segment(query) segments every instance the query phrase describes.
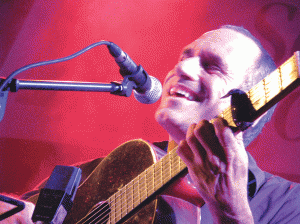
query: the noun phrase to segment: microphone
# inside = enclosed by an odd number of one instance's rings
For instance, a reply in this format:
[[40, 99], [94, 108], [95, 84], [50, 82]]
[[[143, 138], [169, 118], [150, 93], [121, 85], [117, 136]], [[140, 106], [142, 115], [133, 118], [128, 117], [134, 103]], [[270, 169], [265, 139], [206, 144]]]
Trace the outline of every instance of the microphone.
[[70, 166], [63, 166], [58, 165], [54, 169], [49, 178], [44, 188], [41, 189], [33, 214], [32, 219], [33, 222], [42, 221], [47, 223], [54, 224], [62, 223], [66, 216], [68, 211], [72, 208], [75, 196], [81, 177], [81, 169], [76, 167]]
[[160, 99], [162, 92], [162, 86], [159, 80], [156, 78], [147, 74], [147, 72], [139, 65], [138, 67], [135, 63], [124, 51], [114, 43], [110, 42], [107, 46], [110, 53], [115, 59], [120, 68], [120, 73], [123, 77], [130, 76], [129, 80], [134, 82], [137, 85], [134, 88], [134, 95], [137, 101], [144, 104], [150, 104], [154, 103]]

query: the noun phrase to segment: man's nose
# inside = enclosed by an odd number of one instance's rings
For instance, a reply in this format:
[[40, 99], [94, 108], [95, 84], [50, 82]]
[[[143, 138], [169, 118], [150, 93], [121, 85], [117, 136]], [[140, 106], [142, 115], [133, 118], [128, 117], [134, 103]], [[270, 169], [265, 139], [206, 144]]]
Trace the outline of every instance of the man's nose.
[[178, 63], [176, 67], [177, 74], [184, 79], [193, 80], [193, 81], [197, 81], [200, 79], [201, 69], [200, 62], [200, 58], [198, 57], [190, 57], [192, 58], [188, 58]]

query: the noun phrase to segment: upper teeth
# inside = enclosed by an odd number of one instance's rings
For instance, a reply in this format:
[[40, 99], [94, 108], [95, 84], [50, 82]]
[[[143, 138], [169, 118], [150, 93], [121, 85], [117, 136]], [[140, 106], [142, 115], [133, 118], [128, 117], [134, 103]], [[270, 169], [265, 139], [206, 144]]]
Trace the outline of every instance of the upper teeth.
[[170, 89], [170, 95], [174, 95], [179, 94], [183, 96], [189, 100], [194, 100], [194, 98], [190, 93], [185, 91], [181, 89], [179, 89], [175, 87], [174, 87]]

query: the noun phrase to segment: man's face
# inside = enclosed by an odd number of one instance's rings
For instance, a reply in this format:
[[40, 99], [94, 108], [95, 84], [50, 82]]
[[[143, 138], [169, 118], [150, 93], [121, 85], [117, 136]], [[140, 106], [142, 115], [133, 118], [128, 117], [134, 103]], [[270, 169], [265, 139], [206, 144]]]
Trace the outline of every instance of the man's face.
[[220, 99], [230, 90], [234, 88], [239, 88], [261, 52], [253, 40], [235, 31], [228, 29], [219, 29], [204, 34], [198, 39], [185, 47], [177, 65], [167, 74], [164, 84], [161, 103], [156, 112], [156, 119], [161, 126], [167, 130], [171, 138], [178, 143], [185, 138], [187, 130], [190, 124], [197, 123], [203, 119], [210, 120], [219, 114], [230, 105], [230, 98]]

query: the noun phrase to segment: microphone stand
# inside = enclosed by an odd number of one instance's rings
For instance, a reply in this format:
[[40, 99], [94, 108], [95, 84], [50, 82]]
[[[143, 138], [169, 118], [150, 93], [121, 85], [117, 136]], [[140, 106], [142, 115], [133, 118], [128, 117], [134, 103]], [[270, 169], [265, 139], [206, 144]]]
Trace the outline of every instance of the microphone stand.
[[[8, 95], [8, 92], [16, 92], [20, 89], [39, 90], [44, 90], [67, 91], [75, 91], [98, 92], [109, 92], [112, 94], [116, 95], [129, 97], [136, 86], [135, 82], [130, 80], [133, 75], [128, 75], [120, 82], [115, 81], [110, 83], [101, 83], [85, 82], [51, 81], [24, 80], [13, 79], [9, 82], [3, 87], [3, 91], [0, 91], [0, 122], [3, 119]], [[0, 86], [7, 80], [4, 78], [0, 78]]]

